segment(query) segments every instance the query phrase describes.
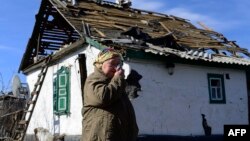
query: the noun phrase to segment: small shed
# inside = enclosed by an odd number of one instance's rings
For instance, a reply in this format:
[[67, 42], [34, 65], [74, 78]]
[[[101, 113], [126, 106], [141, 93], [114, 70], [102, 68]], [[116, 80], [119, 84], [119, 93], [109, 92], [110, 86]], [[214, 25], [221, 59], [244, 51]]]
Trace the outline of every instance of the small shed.
[[15, 129], [15, 126], [17, 126], [17, 122], [21, 120], [24, 108], [26, 103], [26, 99], [22, 98], [18, 98], [12, 95], [0, 95], [0, 140], [3, 139], [10, 137], [12, 137]]

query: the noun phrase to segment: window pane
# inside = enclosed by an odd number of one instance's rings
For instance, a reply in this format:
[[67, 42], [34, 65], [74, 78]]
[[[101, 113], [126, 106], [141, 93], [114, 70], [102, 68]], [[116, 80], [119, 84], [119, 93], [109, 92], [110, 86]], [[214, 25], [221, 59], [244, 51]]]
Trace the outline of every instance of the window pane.
[[67, 95], [66, 94], [66, 88], [60, 88], [59, 91], [59, 96]]
[[66, 87], [67, 79], [66, 78], [66, 74], [60, 74], [59, 77], [59, 87]]
[[222, 99], [221, 89], [219, 88], [217, 88], [217, 97], [218, 99]]
[[214, 88], [212, 88], [212, 99], [216, 99], [216, 89]]
[[217, 87], [221, 87], [221, 81], [219, 80], [217, 80]]
[[221, 87], [220, 86], [220, 81], [217, 79], [211, 79], [211, 86]]
[[60, 97], [59, 100], [59, 105], [58, 103], [59, 109], [58, 108], [59, 111], [66, 110], [66, 97]]

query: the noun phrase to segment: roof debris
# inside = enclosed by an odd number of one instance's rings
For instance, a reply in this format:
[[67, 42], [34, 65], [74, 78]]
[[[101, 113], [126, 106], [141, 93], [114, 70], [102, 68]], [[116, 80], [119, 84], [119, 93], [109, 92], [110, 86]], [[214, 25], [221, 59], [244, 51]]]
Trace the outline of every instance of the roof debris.
[[[200, 29], [191, 24], [188, 20], [170, 15], [143, 10], [136, 9], [129, 7], [124, 8], [119, 4], [105, 1], [99, 2], [95, 2], [92, 0], [78, 0], [77, 4], [58, 0], [42, 0], [41, 6], [39, 12], [36, 16], [36, 22], [32, 36], [27, 46], [20, 68], [21, 71], [34, 63], [34, 58], [40, 56], [46, 56], [52, 54], [66, 44], [72, 43], [82, 38], [87, 37], [107, 46], [119, 46], [125, 49], [130, 49], [143, 50], [147, 52], [162, 54], [172, 54], [187, 59], [199, 59], [207, 61], [223, 63], [233, 62], [233, 64], [243, 65], [250, 65], [250, 61], [248, 59], [250, 55], [247, 49], [239, 47], [235, 41], [231, 41], [229, 40], [221, 34], [209, 28], [202, 23], [198, 23], [205, 29]], [[221, 61], [216, 61], [219, 57]]]

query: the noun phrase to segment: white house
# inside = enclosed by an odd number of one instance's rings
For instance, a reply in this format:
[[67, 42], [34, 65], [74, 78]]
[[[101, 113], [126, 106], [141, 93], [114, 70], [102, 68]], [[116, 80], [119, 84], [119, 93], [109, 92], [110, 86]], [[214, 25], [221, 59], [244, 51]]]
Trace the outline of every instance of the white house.
[[82, 129], [82, 117], [81, 113], [83, 97], [83, 85], [86, 78], [93, 70], [93, 61], [100, 50], [107, 46], [113, 47], [123, 53], [126, 63], [138, 74], [132, 77], [131, 84], [135, 88], [131, 100], [134, 106], [141, 140], [150, 137], [164, 136], [207, 137], [220, 136], [216, 139], [221, 141], [224, 131], [224, 125], [235, 124], [245, 125], [249, 123], [247, 76], [246, 71], [250, 65], [249, 54], [247, 50], [239, 47], [236, 43], [228, 40], [221, 34], [214, 31], [199, 29], [184, 19], [159, 13], [129, 8], [125, 10], [115, 3], [107, 2], [97, 3], [90, 1], [78, 0], [75, 6], [68, 2], [56, 0], [42, 0], [40, 9], [36, 17], [36, 21], [33, 32], [26, 49], [19, 70], [27, 76], [27, 82], [31, 91], [33, 90], [41, 72], [44, 58], [50, 57], [47, 71], [36, 101], [34, 109], [26, 131], [26, 140], [32, 140], [35, 128], [42, 127], [47, 129], [53, 134], [65, 134], [65, 140], [79, 140]]

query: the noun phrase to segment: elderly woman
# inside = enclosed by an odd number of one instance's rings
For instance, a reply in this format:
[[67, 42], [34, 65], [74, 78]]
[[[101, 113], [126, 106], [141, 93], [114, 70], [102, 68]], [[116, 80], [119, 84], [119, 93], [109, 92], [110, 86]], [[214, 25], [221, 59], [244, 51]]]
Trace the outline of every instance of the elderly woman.
[[117, 52], [114, 49], [108, 48], [100, 52], [97, 58], [94, 63], [95, 69], [93, 73], [89, 75], [85, 82], [84, 91], [83, 123], [83, 127], [82, 140], [85, 141], [135, 141], [137, 137], [138, 133], [138, 129], [135, 116], [134, 110], [132, 105], [128, 97], [125, 93], [125, 88], [124, 71], [121, 67], [122, 63], [122, 56]]

